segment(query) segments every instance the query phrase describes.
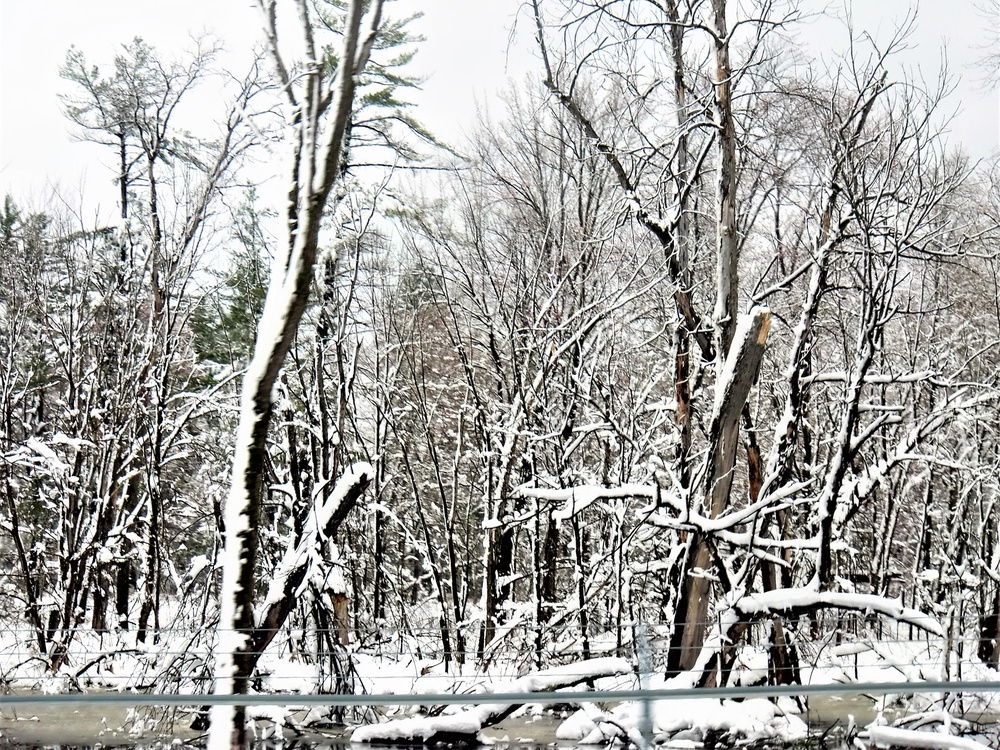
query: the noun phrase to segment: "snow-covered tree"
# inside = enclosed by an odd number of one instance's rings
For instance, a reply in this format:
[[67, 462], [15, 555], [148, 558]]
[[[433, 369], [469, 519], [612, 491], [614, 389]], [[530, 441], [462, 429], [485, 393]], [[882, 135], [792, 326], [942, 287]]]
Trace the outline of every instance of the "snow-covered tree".
[[[349, 508], [372, 479], [371, 465], [358, 466], [344, 476], [349, 483], [308, 513], [310, 533], [293, 548], [274, 597], [269, 595], [261, 629], [255, 619], [257, 528], [263, 494], [268, 431], [274, 412], [274, 387], [307, 305], [327, 202], [343, 174], [342, 159], [352, 121], [356, 87], [370, 57], [382, 23], [382, 3], [351, 0], [339, 18], [340, 46], [335, 56], [316, 39], [315, 9], [305, 1], [297, 3], [304, 58], [300, 72], [292, 69], [279, 43], [276, 0], [261, 0], [272, 61], [291, 112], [287, 123], [291, 157], [287, 212], [284, 218], [285, 234], [277, 252], [254, 349], [244, 378], [231, 488], [225, 507], [225, 544], [218, 653], [215, 671], [216, 693], [246, 693], [253, 668], [261, 652], [287, 613], [288, 597], [297, 591], [296, 576], [304, 575], [310, 557], [343, 508]], [[244, 708], [220, 705], [213, 708], [210, 747], [243, 747], [247, 740]]]

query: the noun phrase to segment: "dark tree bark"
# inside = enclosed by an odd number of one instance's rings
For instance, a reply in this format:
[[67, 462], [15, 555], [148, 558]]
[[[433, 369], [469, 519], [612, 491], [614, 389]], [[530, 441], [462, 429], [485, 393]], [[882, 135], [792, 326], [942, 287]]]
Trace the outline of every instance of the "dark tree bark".
[[[739, 419], [759, 370], [770, 324], [770, 312], [756, 307], [748, 316], [743, 334], [734, 344], [717, 386], [717, 393], [709, 437], [708, 463], [704, 488], [705, 505], [711, 518], [718, 517], [728, 505], [738, 445]], [[676, 609], [666, 673], [674, 674], [693, 667], [704, 641], [709, 603], [710, 582], [701, 572], [712, 568], [712, 540], [701, 534], [695, 534], [689, 549], [687, 572]]]

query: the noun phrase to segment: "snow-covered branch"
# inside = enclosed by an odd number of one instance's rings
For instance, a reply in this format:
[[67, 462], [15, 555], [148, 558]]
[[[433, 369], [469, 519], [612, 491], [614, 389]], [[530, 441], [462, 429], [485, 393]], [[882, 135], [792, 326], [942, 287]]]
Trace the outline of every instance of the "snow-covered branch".
[[901, 601], [875, 595], [820, 591], [808, 588], [784, 589], [745, 595], [732, 603], [732, 610], [741, 618], [759, 618], [768, 614], [802, 615], [825, 608], [857, 611], [869, 614], [877, 614], [902, 623], [912, 625], [934, 635], [943, 637], [944, 629], [936, 618], [923, 612], [903, 606]]
[[325, 501], [320, 494], [314, 507], [307, 517], [301, 537], [297, 541], [292, 539], [272, 578], [258, 623], [251, 640], [251, 650], [257, 653], [263, 652], [296, 604], [304, 587], [315, 575], [315, 571], [327, 568], [329, 564], [323, 557], [324, 543], [333, 539], [340, 524], [356, 504], [374, 478], [374, 469], [369, 463], [358, 463], [351, 467], [340, 479]]

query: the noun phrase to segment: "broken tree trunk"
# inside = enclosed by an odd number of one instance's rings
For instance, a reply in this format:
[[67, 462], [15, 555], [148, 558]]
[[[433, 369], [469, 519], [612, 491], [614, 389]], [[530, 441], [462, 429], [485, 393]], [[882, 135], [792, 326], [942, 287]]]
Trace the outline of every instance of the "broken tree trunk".
[[[739, 418], [758, 373], [770, 324], [770, 314], [767, 309], [758, 307], [741, 317], [724, 369], [719, 373], [711, 427], [704, 496], [709, 517], [716, 518], [727, 507], [732, 486], [733, 473], [739, 440]], [[667, 676], [692, 668], [698, 656], [705, 637], [709, 599], [709, 580], [704, 574], [712, 565], [712, 539], [696, 532], [691, 543], [686, 569], [687, 573], [675, 613], [675, 619], [667, 665]]]

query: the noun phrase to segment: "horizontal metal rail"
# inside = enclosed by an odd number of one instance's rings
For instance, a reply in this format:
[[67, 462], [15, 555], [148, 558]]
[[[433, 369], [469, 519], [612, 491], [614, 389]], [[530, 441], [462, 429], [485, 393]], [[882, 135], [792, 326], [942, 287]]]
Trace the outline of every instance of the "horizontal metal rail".
[[688, 688], [670, 689], [471, 693], [381, 694], [346, 695], [332, 694], [291, 694], [285, 693], [240, 695], [104, 692], [61, 694], [0, 694], [0, 707], [37, 704], [111, 704], [137, 706], [275, 705], [332, 706], [459, 705], [486, 704], [558, 704], [564, 703], [650, 701], [697, 698], [713, 699], [824, 695], [872, 695], [944, 693], [1000, 693], [1000, 681], [928, 681], [916, 682], [843, 683], [712, 688]]

